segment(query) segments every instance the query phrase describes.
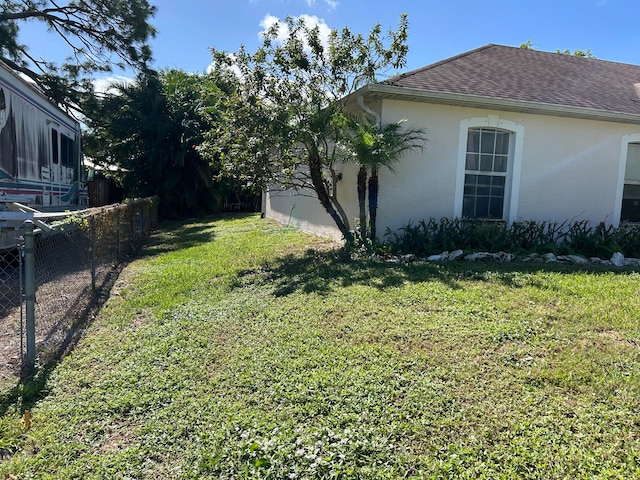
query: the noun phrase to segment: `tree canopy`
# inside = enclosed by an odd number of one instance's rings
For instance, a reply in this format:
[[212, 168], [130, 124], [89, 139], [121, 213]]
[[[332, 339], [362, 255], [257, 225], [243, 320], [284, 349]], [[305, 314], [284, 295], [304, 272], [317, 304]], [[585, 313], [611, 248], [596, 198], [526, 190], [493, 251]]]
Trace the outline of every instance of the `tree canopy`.
[[[281, 24], [276, 24], [265, 33], [262, 46], [252, 55], [241, 47], [236, 54], [214, 51], [214, 74], [228, 76], [230, 71], [237, 74], [238, 91], [229, 97], [221, 127], [210, 132], [200, 150], [209, 158], [220, 158], [225, 172], [247, 184], [262, 188], [277, 184], [284, 188], [305, 189], [313, 192], [348, 241], [352, 237], [347, 216], [337, 197], [339, 178], [334, 168], [344, 152], [336, 147], [347, 132], [347, 97], [365, 83], [376, 81], [378, 75], [402, 68], [406, 64], [408, 23], [406, 15], [402, 15], [397, 30], [383, 33], [380, 25], [375, 25], [367, 36], [352, 33], [348, 28], [333, 30], [327, 39], [321, 38], [319, 29], [306, 24], [304, 20], [288, 18]], [[279, 40], [284, 32], [286, 36], [283, 42]]]
[[224, 180], [217, 178], [218, 170], [215, 162], [203, 159], [196, 147], [203, 141], [204, 132], [210, 130], [217, 117], [219, 87], [210, 76], [188, 73], [178, 70], [169, 70], [161, 72], [147, 71], [140, 74], [134, 83], [114, 84], [114, 91], [87, 104], [89, 116], [87, 123], [89, 130], [85, 136], [85, 152], [95, 163], [107, 167], [119, 167], [112, 175], [130, 197], [158, 195], [160, 199], [160, 213], [164, 218], [187, 216], [221, 210], [233, 186]]
[[[138, 68], [150, 60], [151, 56], [148, 40], [155, 35], [155, 30], [149, 22], [157, 10], [146, 0], [72, 0], [65, 2], [50, 0], [3, 0], [0, 15], [0, 59], [12, 68], [32, 79], [47, 96], [59, 105], [79, 107], [81, 98], [91, 87], [88, 79], [93, 73], [111, 71], [113, 66]], [[40, 22], [43, 27], [63, 40], [68, 52], [66, 60], [61, 63], [42, 57], [37, 51], [37, 45], [25, 45], [20, 42], [20, 27], [27, 22]]]

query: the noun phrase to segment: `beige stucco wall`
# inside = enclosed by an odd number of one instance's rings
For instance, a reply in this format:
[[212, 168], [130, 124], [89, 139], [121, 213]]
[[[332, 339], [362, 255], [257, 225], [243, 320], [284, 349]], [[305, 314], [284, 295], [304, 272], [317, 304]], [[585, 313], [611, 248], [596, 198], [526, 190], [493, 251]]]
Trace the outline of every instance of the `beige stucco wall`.
[[[263, 194], [263, 212], [266, 217], [274, 219], [284, 225], [294, 227], [306, 232], [329, 238], [338, 241], [342, 240], [342, 235], [331, 218], [321, 205], [313, 191], [281, 191], [276, 188], [272, 188]], [[355, 228], [355, 220], [358, 214], [355, 171], [352, 165], [344, 165], [339, 169], [343, 176], [338, 185], [338, 197], [349, 217], [350, 228]]]
[[[407, 120], [407, 124], [425, 128], [428, 140], [423, 151], [410, 153], [399, 162], [392, 173], [386, 170], [381, 171], [378, 220], [378, 235], [382, 237], [387, 227], [395, 231], [411, 220], [415, 222], [431, 217], [455, 217], [456, 181], [459, 177], [461, 123], [464, 119], [490, 117], [495, 124], [496, 118], [520, 125], [524, 130], [519, 183], [512, 191], [519, 191], [513, 218], [519, 220], [558, 221], [586, 219], [595, 222], [617, 223], [616, 205], [619, 201], [619, 182], [621, 147], [624, 135], [640, 134], [640, 126], [471, 108], [391, 100], [386, 100], [381, 104], [382, 121], [386, 123]], [[293, 204], [295, 224], [304, 230], [339, 238], [339, 234], [317, 199], [288, 196], [268, 199], [266, 214], [286, 224]], [[355, 167], [345, 167], [341, 184], [341, 197], [352, 218], [357, 216]]]

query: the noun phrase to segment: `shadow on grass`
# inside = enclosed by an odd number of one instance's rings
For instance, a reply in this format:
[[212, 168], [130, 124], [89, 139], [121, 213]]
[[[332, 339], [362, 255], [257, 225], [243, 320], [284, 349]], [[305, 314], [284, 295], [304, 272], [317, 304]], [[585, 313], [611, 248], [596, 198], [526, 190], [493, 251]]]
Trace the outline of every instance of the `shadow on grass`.
[[256, 216], [256, 213], [227, 213], [193, 219], [166, 221], [161, 224], [159, 229], [154, 233], [144, 247], [135, 258], [145, 258], [152, 257], [166, 253], [187, 249], [211, 242], [216, 238], [214, 222], [227, 218], [242, 219]]
[[188, 223], [188, 224], [173, 222], [164, 223], [159, 230], [154, 233], [137, 257], [140, 258], [151, 257], [162, 254], [190, 248], [212, 241], [215, 237], [215, 233], [211, 225], [207, 225], [205, 221], [199, 221], [196, 223]]
[[354, 285], [366, 285], [382, 290], [401, 286], [405, 284], [438, 281], [454, 289], [464, 288], [462, 282], [474, 281], [479, 282], [497, 282], [513, 288], [519, 288], [525, 285], [540, 288], [546, 288], [544, 279], [528, 278], [523, 282], [523, 276], [542, 272], [555, 273], [579, 273], [628, 275], [638, 270], [634, 269], [597, 266], [582, 266], [566, 264], [548, 264], [517, 262], [507, 263], [485, 262], [467, 262], [461, 261], [442, 263], [421, 263], [403, 264], [371, 261], [367, 260], [351, 260], [345, 252], [340, 250], [322, 251], [308, 250], [303, 256], [287, 255], [265, 266], [266, 280], [275, 286], [275, 296], [286, 296], [297, 292], [308, 293], [327, 294], [336, 288], [347, 287]]
[[[79, 297], [89, 299], [81, 304], [71, 305], [58, 323], [63, 324], [70, 323], [61, 342], [57, 343], [45, 352], [38, 352], [40, 365], [30, 372], [23, 372], [18, 383], [8, 391], [0, 393], [0, 417], [5, 415], [12, 406], [17, 407], [21, 414], [30, 409], [38, 402], [46, 397], [49, 393], [46, 388], [47, 382], [52, 373], [63, 358], [72, 352], [82, 337], [83, 332], [90, 324], [109, 297], [110, 292], [124, 264], [111, 270], [104, 278], [101, 284], [96, 285], [95, 294], [91, 294], [90, 287], [86, 287]], [[52, 332], [48, 333], [47, 337], [51, 336]], [[53, 326], [52, 331], [58, 327]]]

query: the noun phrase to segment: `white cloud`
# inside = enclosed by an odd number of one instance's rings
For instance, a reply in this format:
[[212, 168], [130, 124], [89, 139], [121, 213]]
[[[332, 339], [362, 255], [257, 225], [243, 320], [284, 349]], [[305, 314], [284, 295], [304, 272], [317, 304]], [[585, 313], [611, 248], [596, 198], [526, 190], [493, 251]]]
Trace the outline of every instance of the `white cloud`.
[[[335, 0], [324, 0], [327, 5], [328, 5], [330, 10], [332, 10], [336, 9], [339, 4], [339, 2]], [[316, 3], [316, 0], [306, 0], [307, 5], [311, 7], [312, 6]]]
[[[259, 34], [259, 37], [262, 39], [266, 32], [270, 29], [277, 23], [281, 23], [279, 18], [269, 14], [268, 14], [261, 20], [260, 25], [263, 29]], [[288, 33], [288, 29], [285, 25], [281, 24], [279, 28], [278, 37], [277, 37], [280, 42], [284, 42], [286, 38]]]
[[117, 85], [123, 84], [127, 85], [135, 82], [134, 78], [123, 76], [111, 76], [107, 77], [93, 80], [94, 92], [103, 94], [110, 93], [116, 93], [116, 90], [113, 88], [114, 84]]
[[[238, 67], [234, 64], [229, 67], [219, 65], [215, 60], [206, 68], [206, 73], [211, 73], [216, 70], [222, 68], [228, 68], [238, 79], [242, 79], [243, 77], [242, 73]], [[230, 60], [235, 61], [236, 55], [232, 53], [226, 54]]]
[[[340, 3], [339, 1], [335, 0], [323, 0], [323, 1], [329, 8], [329, 10], [335, 10]], [[317, 0], [305, 0], [306, 5], [310, 7], [311, 7], [315, 5]], [[259, 1], [257, 0], [249, 0], [251, 4], [252, 3], [256, 3]]]
[[[329, 37], [331, 32], [331, 28], [326, 23], [323, 19], [321, 19], [314, 15], [303, 14], [298, 17], [294, 17], [295, 20], [303, 19], [306, 25], [310, 28], [318, 27], [320, 39], [323, 45], [327, 46]], [[289, 28], [279, 18], [269, 14], [267, 14], [260, 23], [260, 25], [263, 29], [260, 33], [260, 38], [262, 38], [265, 33], [277, 23], [279, 24], [277, 40], [281, 42], [285, 41], [289, 34]], [[312, 3], [316, 0], [305, 0], [309, 3]]]

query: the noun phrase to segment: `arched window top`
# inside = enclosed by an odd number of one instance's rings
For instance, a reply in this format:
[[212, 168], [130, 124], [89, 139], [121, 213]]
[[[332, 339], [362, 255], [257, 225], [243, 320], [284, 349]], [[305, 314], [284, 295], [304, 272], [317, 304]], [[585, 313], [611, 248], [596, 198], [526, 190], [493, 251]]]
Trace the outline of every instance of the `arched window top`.
[[471, 128], [489, 127], [494, 129], [508, 131], [510, 132], [524, 134], [524, 126], [515, 122], [505, 119], [504, 119], [497, 115], [488, 115], [484, 117], [467, 118], [461, 121], [461, 130], [467, 130]]

